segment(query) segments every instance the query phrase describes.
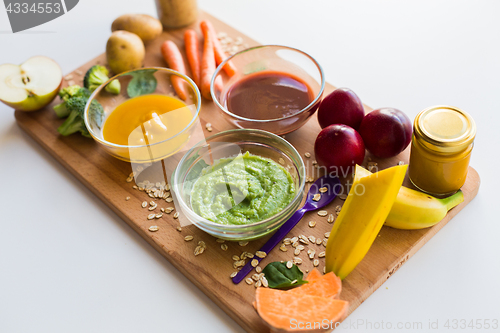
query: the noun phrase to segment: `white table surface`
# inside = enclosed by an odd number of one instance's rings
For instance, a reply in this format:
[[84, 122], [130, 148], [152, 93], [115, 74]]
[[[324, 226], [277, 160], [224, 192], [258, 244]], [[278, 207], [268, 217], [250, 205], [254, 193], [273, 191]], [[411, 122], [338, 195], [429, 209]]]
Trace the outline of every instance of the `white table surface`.
[[[273, 0], [199, 0], [200, 7], [262, 43], [290, 45], [309, 52], [321, 63], [330, 84], [352, 88], [365, 103], [373, 107], [391, 106], [401, 109], [412, 118], [425, 107], [440, 104], [455, 105], [467, 111], [477, 120], [478, 133], [471, 163], [483, 178], [479, 195], [350, 316], [339, 332], [380, 332], [390, 322], [393, 328], [422, 322], [422, 329], [402, 329], [397, 331], [419, 332], [454, 331], [443, 327], [447, 319], [470, 320], [500, 319], [500, 241], [499, 204], [498, 193], [500, 102], [500, 1], [427, 0], [413, 1], [379, 0], [335, 1]], [[12, 108], [0, 104], [0, 174], [2, 178], [0, 200], [0, 332], [149, 332], [243, 332], [240, 327], [17, 126]], [[11, 34], [4, 8], [0, 9], [0, 63], [20, 63], [31, 56], [41, 54], [54, 58], [66, 73], [104, 51], [112, 20], [123, 13], [140, 12], [156, 15], [153, 1], [82, 0], [72, 11], [53, 21], [25, 32]], [[440, 330], [428, 329], [429, 321], [437, 321]], [[458, 332], [487, 331], [467, 328]]]

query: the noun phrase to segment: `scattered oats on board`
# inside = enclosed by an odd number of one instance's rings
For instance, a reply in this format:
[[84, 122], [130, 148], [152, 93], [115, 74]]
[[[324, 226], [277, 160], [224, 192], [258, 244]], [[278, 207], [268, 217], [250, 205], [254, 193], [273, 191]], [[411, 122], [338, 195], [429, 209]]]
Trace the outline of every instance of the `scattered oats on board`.
[[319, 201], [321, 198], [321, 194], [318, 193], [314, 195], [312, 199], [314, 201]]
[[255, 281], [258, 281], [260, 279], [259, 274], [255, 273], [256, 274], [253, 274], [251, 278]]
[[321, 238], [317, 238], [316, 241], [316, 245], [320, 245], [322, 242]]
[[310, 158], [311, 156], [312, 155], [308, 152], [307, 152], [303, 155], [307, 158]]
[[259, 280], [255, 283], [254, 287], [255, 285], [255, 288], [258, 288], [262, 286], [262, 282], [263, 281]]
[[313, 264], [314, 268], [315, 267], [319, 266], [319, 260], [318, 259], [314, 259]]
[[177, 213], [174, 213], [173, 218], [176, 219], [179, 217], [179, 212], [175, 212]]
[[259, 263], [260, 262], [256, 259], [252, 259], [251, 263], [252, 267], [257, 267]]
[[316, 222], [314, 221], [309, 221], [309, 223], [308, 224], [310, 228], [314, 228], [316, 226]]
[[151, 220], [155, 218], [156, 214], [152, 213], [154, 214], [149, 214], [147, 217], [148, 220]]
[[254, 283], [252, 279], [250, 278], [246, 278], [245, 281], [248, 285], [252, 285]]
[[195, 238], [191, 235], [188, 235], [184, 237], [184, 240], [187, 242], [192, 240]]
[[199, 245], [195, 248], [194, 253], [194, 255], [197, 256], [203, 253], [205, 249], [205, 247]]
[[340, 205], [338, 205], [335, 207], [335, 211], [337, 215], [339, 214], [342, 208]]
[[287, 261], [286, 266], [289, 270], [290, 269], [293, 267], [293, 262], [291, 261]]
[[280, 249], [282, 252], [286, 252], [287, 250], [286, 246], [285, 245], [281, 245], [280, 248]]
[[258, 267], [255, 267], [255, 271], [258, 273], [261, 273], [262, 272], [262, 268], [260, 266], [256, 266]]
[[291, 238], [291, 243], [294, 243], [298, 241], [298, 237], [297, 236], [293, 236], [295, 237]]
[[233, 261], [239, 261], [240, 259], [240, 257], [236, 255], [233, 255], [232, 258]]
[[164, 200], [169, 203], [173, 201], [174, 200], [170, 197], [168, 197]]
[[155, 215], [155, 218], [158, 219], [162, 217], [164, 215], [161, 213], [159, 213]]
[[233, 264], [233, 268], [237, 269], [244, 266], [245, 264], [245, 260], [238, 260], [240, 261], [235, 261]]
[[238, 271], [235, 271], [231, 273], [230, 278], [234, 278], [238, 273]]
[[127, 201], [131, 200], [130, 199], [130, 197], [128, 196], [124, 199]]
[[324, 210], [321, 210], [317, 212], [318, 215], [322, 217], [327, 216], [328, 214], [328, 212]]
[[176, 230], [180, 232], [182, 231], [182, 228], [179, 226], [178, 227], [177, 225]]
[[292, 241], [291, 242], [291, 238], [285, 238], [283, 241], [283, 245], [291, 245]]
[[221, 248], [223, 251], [227, 251], [228, 249], [228, 245], [226, 244], [221, 244]]
[[261, 279], [263, 287], [266, 287], [267, 289], [268, 285], [268, 281], [266, 277], [264, 275]]
[[263, 251], [256, 251], [255, 255], [260, 258], [265, 258], [267, 255], [267, 253]]
[[216, 241], [218, 243], [225, 243], [225, 240], [223, 239], [217, 238]]
[[297, 257], [293, 257], [295, 258], [293, 260], [294, 264], [299, 265], [303, 263], [301, 262], [303, 262], [301, 258]]
[[164, 212], [168, 214], [169, 214], [175, 209], [172, 207], [168, 207], [166, 208], [165, 208]]
[[213, 128], [212, 130], [212, 124], [208, 122], [207, 124], [206, 122], [206, 128], [208, 132], [212, 132]]
[[326, 255], [325, 251], [323, 251], [319, 253], [318, 256], [320, 258], [322, 258], [326, 256]]
[[335, 219], [334, 215], [332, 214], [330, 214], [327, 219], [328, 224], [329, 223], [333, 223]]
[[308, 238], [310, 242], [314, 244], [316, 240], [317, 239], [313, 236], [311, 234]]
[[294, 250], [294, 255], [298, 256], [299, 254], [300, 256], [300, 252], [301, 250], [297, 248]]
[[331, 233], [332, 232], [326, 232], [324, 235], [325, 238], [329, 238]]
[[293, 284], [297, 283], [297, 280], [293, 280], [292, 282], [291, 280], [291, 284]]
[[325, 247], [327, 246], [328, 240], [329, 239], [324, 238], [326, 239], [323, 239], [322, 245]]
[[241, 241], [237, 243], [242, 247], [246, 246], [246, 244], [247, 246], [249, 242], [247, 241]]

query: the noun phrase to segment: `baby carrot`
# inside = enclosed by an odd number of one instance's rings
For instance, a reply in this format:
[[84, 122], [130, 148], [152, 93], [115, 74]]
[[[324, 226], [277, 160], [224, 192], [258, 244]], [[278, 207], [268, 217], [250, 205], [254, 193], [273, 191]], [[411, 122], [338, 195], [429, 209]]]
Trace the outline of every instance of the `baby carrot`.
[[[169, 40], [164, 42], [161, 46], [161, 52], [168, 66], [172, 69], [182, 74], [186, 74], [186, 71], [183, 59], [179, 49], [175, 43]], [[187, 100], [187, 91], [183, 79], [177, 76], [171, 75], [171, 80], [173, 87], [178, 96], [183, 100]]]
[[[212, 24], [208, 21], [202, 21], [206, 23], [207, 27], [207, 28], [211, 33], [213, 37], [214, 43], [214, 52], [216, 63], [217, 66], [221, 64], [227, 57], [227, 56], [223, 50], [221, 45], [217, 37], [216, 31], [215, 30]], [[236, 70], [235, 66], [229, 60], [223, 68], [227, 75], [231, 76], [235, 74]]]
[[191, 29], [186, 30], [184, 35], [185, 47], [187, 57], [191, 70], [194, 82], [199, 88], [200, 84], [200, 59], [198, 45], [198, 40], [196, 32]]
[[200, 88], [202, 96], [207, 99], [211, 100], [212, 98], [210, 92], [210, 83], [213, 75], [215, 71], [215, 62], [214, 49], [213, 36], [209, 29], [206, 21], [201, 21], [200, 26], [204, 37], [203, 54], [201, 64], [201, 69]]

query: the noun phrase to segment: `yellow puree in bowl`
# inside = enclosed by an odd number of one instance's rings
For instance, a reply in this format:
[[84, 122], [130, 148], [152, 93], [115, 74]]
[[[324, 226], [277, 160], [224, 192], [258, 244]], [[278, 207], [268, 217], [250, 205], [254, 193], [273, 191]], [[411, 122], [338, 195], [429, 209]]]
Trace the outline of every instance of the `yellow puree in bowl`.
[[208, 220], [225, 225], [240, 225], [254, 223], [273, 216], [283, 210], [292, 200], [295, 194], [294, 183], [290, 174], [285, 168], [270, 159], [246, 153], [235, 157], [220, 159], [213, 165], [206, 168], [202, 171], [201, 175], [196, 181], [191, 192], [191, 206], [194, 212]]
[[169, 139], [183, 130], [193, 120], [193, 115], [191, 111], [184, 102], [174, 97], [164, 95], [152, 94], [132, 98], [117, 106], [113, 112], [108, 117], [103, 127], [103, 137], [106, 141], [121, 145], [132, 146], [152, 144]]

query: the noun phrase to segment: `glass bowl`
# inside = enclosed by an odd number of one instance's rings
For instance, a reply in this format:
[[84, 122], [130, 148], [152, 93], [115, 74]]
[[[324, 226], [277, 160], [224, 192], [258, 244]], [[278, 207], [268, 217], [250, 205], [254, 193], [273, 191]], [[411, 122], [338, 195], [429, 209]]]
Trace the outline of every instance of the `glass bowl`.
[[[183, 156], [171, 178], [171, 187], [175, 196], [176, 206], [182, 213], [180, 218], [185, 219], [207, 233], [219, 238], [236, 241], [257, 239], [274, 231], [290, 218], [298, 208], [302, 200], [305, 186], [305, 168], [302, 158], [293, 146], [281, 137], [265, 131], [249, 129], [235, 129], [218, 133], [197, 144]], [[264, 220], [244, 225], [223, 225], [208, 220], [198, 215], [191, 209], [190, 192], [193, 185], [200, 176], [203, 169], [222, 158], [233, 157], [245, 152], [271, 159], [285, 167], [291, 175], [295, 186], [296, 194], [288, 206], [278, 213]]]
[[[198, 88], [188, 76], [167, 68], [153, 67], [128, 71], [115, 76], [97, 88], [92, 94], [85, 108], [84, 121], [93, 139], [100, 144], [104, 150], [114, 157], [124, 161], [136, 163], [147, 163], [160, 160], [177, 152], [188, 142], [199, 115], [201, 104], [201, 96]], [[177, 81], [183, 85], [187, 93], [186, 100], [182, 101], [188, 106], [160, 115], [161, 120], [166, 124], [170, 117], [174, 117], [174, 112], [184, 112], [183, 116], [185, 117], [191, 114], [192, 118], [186, 126], [168, 134], [168, 138], [154, 143], [139, 145], [134, 144], [122, 145], [107, 141], [103, 136], [103, 126], [108, 117], [115, 109], [119, 105], [130, 99], [128, 90], [132, 80], [144, 77], [146, 73], [153, 76], [156, 81], [156, 86], [152, 85], [142, 91], [141, 96], [153, 94], [171, 96], [180, 99], [171, 83], [173, 76], [181, 79]], [[121, 89], [118, 95], [111, 94], [104, 89], [111, 81], [117, 79], [120, 83]], [[105, 111], [103, 116], [90, 111], [90, 105], [94, 100], [100, 103]], [[135, 131], [139, 136], [143, 134], [145, 126], [151, 126], [151, 120], [145, 122], [139, 127]], [[129, 92], [135, 97], [136, 92]]]
[[[243, 50], [230, 57], [218, 66], [212, 78], [211, 85], [211, 94], [214, 102], [222, 112], [225, 119], [235, 126], [241, 128], [249, 128], [265, 130], [280, 135], [291, 132], [301, 127], [316, 111], [321, 101], [325, 85], [323, 70], [316, 60], [305, 52], [290, 47], [275, 45], [264, 45]], [[255, 119], [242, 117], [228, 110], [226, 98], [228, 91], [235, 83], [248, 75], [264, 71], [283, 72], [299, 78], [308, 84], [314, 95], [312, 102], [300, 111], [285, 117], [273, 119]], [[223, 70], [224, 65], [231, 61], [237, 72], [229, 78]], [[222, 81], [222, 84], [215, 84], [216, 81]]]

